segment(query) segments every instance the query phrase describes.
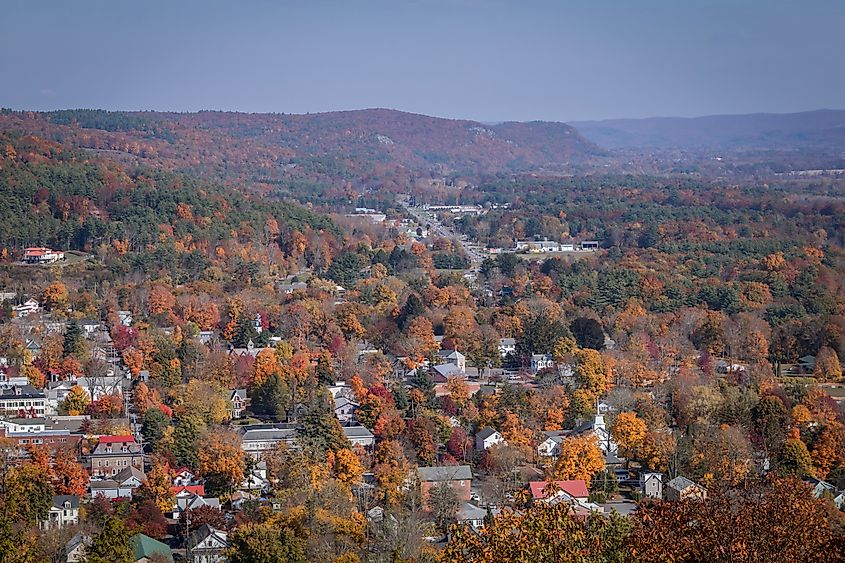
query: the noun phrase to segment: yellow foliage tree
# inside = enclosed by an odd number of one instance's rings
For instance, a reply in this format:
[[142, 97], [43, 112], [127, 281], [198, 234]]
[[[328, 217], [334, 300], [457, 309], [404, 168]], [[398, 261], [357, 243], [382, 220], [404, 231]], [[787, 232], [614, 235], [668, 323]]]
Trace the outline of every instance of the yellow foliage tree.
[[636, 413], [631, 411], [619, 413], [614, 423], [611, 430], [614, 439], [621, 449], [627, 459], [629, 458], [636, 449], [642, 445], [647, 433], [647, 427], [644, 421], [638, 417]]
[[589, 485], [593, 477], [605, 468], [605, 458], [594, 435], [586, 435], [563, 439], [560, 445], [560, 454], [558, 460], [552, 468], [550, 477], [557, 480], [573, 480], [582, 479]]

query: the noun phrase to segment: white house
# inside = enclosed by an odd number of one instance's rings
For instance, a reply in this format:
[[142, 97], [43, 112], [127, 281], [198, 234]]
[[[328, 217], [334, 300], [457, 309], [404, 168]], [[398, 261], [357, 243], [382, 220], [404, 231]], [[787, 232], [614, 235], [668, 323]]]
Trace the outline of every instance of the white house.
[[227, 559], [224, 552], [229, 546], [226, 532], [212, 527], [207, 524], [203, 524], [189, 535], [187, 541], [188, 560], [194, 563], [225, 563]]
[[640, 483], [639, 485], [642, 496], [646, 498], [650, 498], [663, 499], [663, 476], [661, 473], [649, 472], [640, 473]]
[[6, 389], [0, 390], [0, 415], [9, 417], [17, 417], [21, 418], [30, 417], [42, 417], [46, 414], [54, 414], [48, 411], [46, 396], [44, 392], [30, 385], [23, 386], [12, 386]]
[[477, 451], [486, 450], [497, 444], [504, 443], [505, 441], [502, 435], [496, 430], [489, 426], [484, 428], [475, 435], [475, 447]]
[[39, 302], [31, 298], [27, 300], [27, 301], [20, 305], [14, 306], [12, 310], [16, 317], [25, 317], [33, 313], [37, 312], [40, 308]]
[[531, 357], [531, 373], [536, 374], [541, 370], [553, 367], [554, 363], [553, 356], [550, 354], [533, 354]]
[[334, 411], [337, 418], [342, 424], [346, 424], [350, 423], [354, 420], [354, 416], [359, 406], [357, 403], [344, 396], [337, 395], [334, 399], [335, 406]]
[[102, 496], [110, 500], [122, 498], [131, 498], [133, 491], [146, 481], [146, 477], [140, 470], [135, 467], [130, 466], [122, 470], [112, 479], [92, 479], [89, 483], [90, 494], [92, 498]]
[[175, 486], [189, 486], [195, 484], [197, 480], [196, 476], [191, 470], [186, 467], [180, 467], [176, 472], [171, 483]]
[[342, 428], [347, 439], [354, 445], [359, 445], [368, 448], [373, 446], [375, 442], [375, 437], [365, 426], [346, 426]]
[[563, 432], [553, 431], [544, 431], [545, 439], [537, 445], [538, 456], [543, 457], [557, 457], [559, 454], [561, 442], [565, 437]]
[[23, 261], [29, 264], [47, 264], [56, 262], [64, 259], [64, 253], [60, 251], [55, 251], [46, 247], [31, 247], [24, 250]]
[[185, 497], [177, 497], [177, 506], [173, 513], [173, 518], [177, 520], [183, 511], [191, 510], [195, 510], [201, 507], [205, 506], [213, 508], [220, 509], [220, 500], [216, 497], [204, 497], [196, 494]]
[[460, 372], [466, 372], [466, 356], [457, 350], [441, 350], [438, 354], [445, 364], [452, 364], [456, 366]]
[[456, 515], [457, 522], [460, 524], [468, 524], [477, 530], [484, 526], [484, 519], [487, 515], [487, 511], [469, 503], [463, 503]]
[[42, 530], [47, 531], [53, 529], [79, 524], [79, 497], [67, 495], [58, 495], [53, 497], [51, 506], [48, 512], [47, 518], [39, 523]]
[[256, 459], [260, 459], [265, 452], [273, 450], [277, 444], [283, 442], [289, 445], [294, 445], [296, 438], [296, 430], [294, 426], [287, 424], [280, 423], [278, 424], [259, 424], [249, 425], [242, 427], [242, 450]]

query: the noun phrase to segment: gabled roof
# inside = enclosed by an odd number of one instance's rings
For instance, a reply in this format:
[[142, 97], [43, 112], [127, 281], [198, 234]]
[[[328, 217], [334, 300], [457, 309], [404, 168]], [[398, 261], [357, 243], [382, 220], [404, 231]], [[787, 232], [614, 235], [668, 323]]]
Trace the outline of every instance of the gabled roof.
[[188, 547], [193, 548], [202, 542], [210, 536], [215, 535], [221, 543], [228, 546], [227, 533], [212, 527], [208, 524], [204, 524], [192, 532], [188, 537]]
[[77, 532], [67, 543], [65, 546], [65, 552], [69, 553], [76, 549], [80, 544], [90, 545], [91, 541], [91, 537], [86, 535], [81, 532]]
[[[585, 498], [590, 495], [584, 480], [561, 480], [554, 482], [558, 490], [563, 492], [574, 498]], [[547, 481], [533, 481], [528, 483], [530, 491], [534, 499], [542, 499], [547, 497], [545, 490], [549, 482]]]
[[129, 539], [129, 544], [133, 551], [134, 560], [137, 561], [146, 558], [152, 558], [153, 555], [159, 554], [164, 557], [166, 561], [172, 563], [173, 559], [172, 552], [169, 546], [150, 537], [143, 534], [137, 534]]
[[482, 440], [485, 440], [493, 435], [499, 432], [492, 427], [488, 426], [480, 430], [476, 435], [476, 437]]
[[487, 511], [469, 503], [463, 503], [457, 513], [457, 518], [458, 522], [472, 520], [482, 520], [487, 516]]
[[469, 465], [460, 465], [457, 466], [421, 467], [417, 469], [420, 481], [425, 482], [445, 482], [457, 480], [472, 480], [472, 473]]
[[92, 492], [92, 497], [97, 495], [93, 492], [96, 490], [102, 490], [117, 489], [120, 487], [116, 481], [109, 479], [105, 480], [91, 480], [89, 483], [89, 487]]
[[667, 485], [668, 487], [678, 491], [683, 491], [690, 487], [701, 488], [702, 487], [689, 479], [683, 476], [677, 476], [668, 482]]
[[71, 509], [79, 509], [79, 497], [71, 495], [54, 495], [52, 501], [52, 507], [57, 508], [64, 509], [64, 503], [69, 501]]
[[433, 367], [433, 369], [438, 374], [444, 377], [448, 377], [452, 376], [463, 375], [463, 373], [460, 368], [456, 365], [452, 363], [445, 363]]
[[122, 484], [134, 477], [136, 479], [141, 482], [146, 482], [146, 475], [139, 469], [134, 466], [130, 466], [123, 469], [115, 475], [114, 480], [118, 483]]
[[180, 495], [185, 496], [195, 495], [204, 496], [205, 492], [204, 485], [190, 485], [188, 486], [172, 486], [171, 489], [176, 497]]

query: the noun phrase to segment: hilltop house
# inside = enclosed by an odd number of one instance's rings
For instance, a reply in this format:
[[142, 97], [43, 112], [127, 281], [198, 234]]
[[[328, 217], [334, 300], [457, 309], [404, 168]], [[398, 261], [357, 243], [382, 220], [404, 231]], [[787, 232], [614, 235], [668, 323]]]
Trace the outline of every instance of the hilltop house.
[[48, 264], [57, 262], [64, 259], [64, 252], [56, 251], [46, 247], [31, 247], [24, 250], [23, 261], [28, 264]]

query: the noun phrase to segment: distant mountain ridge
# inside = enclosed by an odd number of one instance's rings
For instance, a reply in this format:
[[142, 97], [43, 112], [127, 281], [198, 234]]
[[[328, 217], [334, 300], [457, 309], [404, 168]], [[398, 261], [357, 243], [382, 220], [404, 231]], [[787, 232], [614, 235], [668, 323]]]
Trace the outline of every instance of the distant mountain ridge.
[[782, 150], [787, 149], [845, 151], [845, 110], [817, 110], [805, 112], [782, 114], [763, 113], [732, 115], [717, 115], [691, 118], [663, 117], [568, 122], [585, 137], [600, 146], [612, 149], [763, 150]]
[[194, 113], [143, 112], [108, 112], [100, 110], [68, 110], [40, 113], [16, 112], [8, 119], [18, 119], [16, 124], [5, 123], [0, 116], [0, 129], [18, 125], [40, 134], [51, 132], [86, 148], [117, 150], [126, 145], [131, 153], [135, 143], [144, 148], [134, 151], [148, 158], [168, 159], [183, 160], [201, 165], [203, 159], [219, 153], [229, 166], [258, 166], [268, 170], [306, 159], [337, 159], [353, 169], [362, 169], [373, 163], [423, 170], [434, 166], [456, 171], [490, 172], [533, 169], [585, 161], [605, 151], [585, 140], [573, 127], [563, 123], [544, 122], [484, 124], [474, 121], [439, 118], [387, 109], [365, 109], [312, 114], [255, 114], [205, 111]]

